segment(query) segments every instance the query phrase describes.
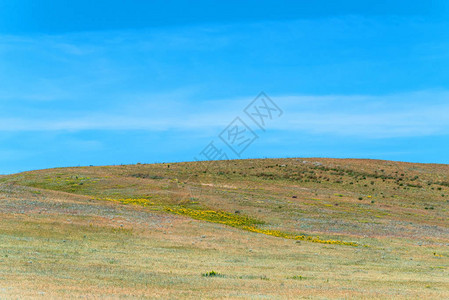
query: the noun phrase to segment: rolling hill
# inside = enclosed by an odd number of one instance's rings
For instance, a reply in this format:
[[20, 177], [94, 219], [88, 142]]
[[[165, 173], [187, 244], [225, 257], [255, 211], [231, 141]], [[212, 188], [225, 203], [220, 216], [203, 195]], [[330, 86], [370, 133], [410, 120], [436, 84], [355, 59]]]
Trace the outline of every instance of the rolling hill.
[[449, 299], [449, 165], [423, 164], [373, 160], [306, 158], [284, 159], [236, 160], [212, 162], [193, 162], [62, 168], [32, 171], [0, 177], [0, 297], [25, 298], [95, 297], [100, 298], [156, 298], [346, 298]]

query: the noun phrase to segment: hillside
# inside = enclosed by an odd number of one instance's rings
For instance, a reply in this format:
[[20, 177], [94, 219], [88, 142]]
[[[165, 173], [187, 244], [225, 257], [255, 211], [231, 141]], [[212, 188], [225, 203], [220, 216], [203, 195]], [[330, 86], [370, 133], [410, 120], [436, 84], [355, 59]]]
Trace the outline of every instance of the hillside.
[[0, 297], [76, 297], [90, 295], [98, 297], [161, 297], [216, 298], [266, 297], [371, 298], [449, 298], [449, 165], [419, 164], [372, 160], [306, 158], [241, 160], [206, 163], [195, 162], [47, 169], [0, 177]]

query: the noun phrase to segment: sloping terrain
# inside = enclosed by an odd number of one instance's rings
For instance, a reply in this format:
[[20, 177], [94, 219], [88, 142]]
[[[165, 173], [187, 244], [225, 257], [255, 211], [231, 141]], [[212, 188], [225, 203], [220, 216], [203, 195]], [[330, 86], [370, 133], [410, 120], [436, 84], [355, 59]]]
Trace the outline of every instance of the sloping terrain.
[[208, 163], [144, 164], [116, 166], [64, 168], [34, 171], [0, 177], [0, 297], [37, 297], [48, 298], [92, 296], [97, 297], [129, 297], [238, 298], [242, 297], [393, 298], [449, 298], [449, 165], [418, 164], [371, 160], [293, 158], [287, 159], [240, 160]]

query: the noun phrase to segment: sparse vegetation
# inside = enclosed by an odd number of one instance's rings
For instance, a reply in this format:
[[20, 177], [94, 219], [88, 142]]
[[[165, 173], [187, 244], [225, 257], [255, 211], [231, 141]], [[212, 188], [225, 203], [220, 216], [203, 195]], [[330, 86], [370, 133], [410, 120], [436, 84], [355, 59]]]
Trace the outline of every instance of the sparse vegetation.
[[[101, 298], [139, 297], [188, 298], [256, 297], [355, 298], [448, 298], [448, 253], [449, 237], [447, 186], [443, 184], [449, 181], [449, 165], [427, 165], [365, 160], [307, 159], [267, 159], [220, 162], [205, 168], [196, 163], [165, 164], [67, 168], [36, 171], [0, 177], [0, 298], [58, 298], [95, 296]], [[205, 283], [215, 285], [212, 290]]]

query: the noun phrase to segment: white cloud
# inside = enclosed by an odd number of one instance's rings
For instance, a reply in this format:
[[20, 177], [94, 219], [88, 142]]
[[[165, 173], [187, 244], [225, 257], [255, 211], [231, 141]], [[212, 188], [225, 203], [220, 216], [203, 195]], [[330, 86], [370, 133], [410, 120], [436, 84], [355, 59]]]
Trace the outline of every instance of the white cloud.
[[297, 131], [303, 131], [314, 134], [327, 134], [339, 136], [352, 136], [362, 138], [383, 138], [406, 137], [436, 135], [449, 133], [449, 92], [443, 91], [424, 91], [420, 92], [380, 96], [354, 96], [290, 97], [279, 98], [279, 103], [286, 102], [286, 116], [283, 120], [276, 123], [275, 128]]
[[[287, 134], [293, 132], [322, 135], [343, 136], [352, 136], [356, 138], [388, 138], [422, 136], [449, 134], [449, 91], [428, 91], [382, 96], [279, 96], [271, 95], [272, 99], [284, 110], [285, 114], [279, 119], [269, 123], [269, 129], [283, 131]], [[81, 112], [73, 113], [69, 116], [62, 113], [49, 111], [38, 117], [27, 118], [13, 117], [0, 119], [0, 131], [69, 131], [92, 130], [138, 130], [161, 131], [167, 130], [219, 132], [238, 115], [244, 116], [243, 109], [252, 99], [252, 97], [227, 100], [217, 100], [198, 103], [184, 99], [177, 100], [167, 97], [161, 103], [156, 96], [147, 95], [148, 98], [140, 96], [134, 101], [130, 100], [126, 106], [113, 107], [101, 112]], [[180, 95], [174, 93], [176, 99]]]

